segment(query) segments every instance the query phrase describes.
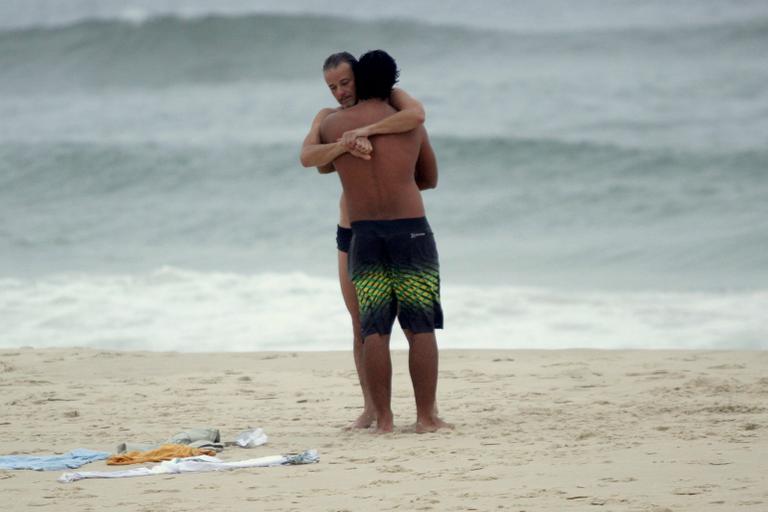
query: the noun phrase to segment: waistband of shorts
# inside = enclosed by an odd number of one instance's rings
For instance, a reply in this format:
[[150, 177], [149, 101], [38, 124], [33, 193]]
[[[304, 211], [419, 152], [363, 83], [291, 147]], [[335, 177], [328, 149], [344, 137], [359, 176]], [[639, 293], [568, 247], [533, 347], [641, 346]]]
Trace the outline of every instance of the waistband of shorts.
[[433, 233], [426, 217], [419, 217], [417, 218], [407, 218], [387, 220], [367, 220], [355, 221], [351, 223], [351, 229], [354, 234], [362, 234], [391, 235], [409, 232], [418, 232]]

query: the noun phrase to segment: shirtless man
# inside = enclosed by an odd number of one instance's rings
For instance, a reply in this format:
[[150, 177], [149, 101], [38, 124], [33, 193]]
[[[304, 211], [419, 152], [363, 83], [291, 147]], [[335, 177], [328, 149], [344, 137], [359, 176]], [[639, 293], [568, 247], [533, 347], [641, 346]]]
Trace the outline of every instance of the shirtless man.
[[[381, 135], [375, 137], [370, 160], [344, 153], [333, 160], [342, 184], [353, 235], [349, 253], [349, 270], [359, 304], [365, 378], [375, 411], [378, 432], [391, 432], [393, 428], [391, 405], [391, 383], [392, 371], [389, 342], [395, 316], [410, 339], [409, 366], [417, 409], [416, 432], [434, 431], [446, 425], [437, 416], [435, 404], [438, 369], [438, 353], [434, 329], [442, 328], [443, 318], [439, 293], [439, 262], [433, 234], [426, 218], [420, 190], [435, 187], [437, 183], [437, 164], [424, 127], [402, 133]], [[328, 114], [320, 125], [321, 141], [328, 143], [338, 140], [346, 132], [375, 123], [392, 115], [396, 110], [387, 102], [398, 74], [394, 60], [382, 50], [376, 50], [361, 57], [355, 69], [358, 104]]]
[[[353, 106], [357, 103], [353, 67], [358, 60], [346, 51], [328, 56], [323, 66], [324, 76], [330, 90], [341, 107], [323, 109], [315, 116], [309, 133], [303, 143], [300, 160], [305, 167], [317, 167], [321, 173], [334, 172], [332, 161], [337, 157], [348, 152], [360, 158], [369, 159], [372, 147], [367, 137], [384, 133], [397, 133], [412, 130], [423, 123], [425, 115], [422, 105], [401, 89], [393, 89], [389, 99], [390, 104], [397, 110], [394, 114], [370, 125], [345, 132], [339, 141], [323, 144], [320, 140], [319, 128], [322, 121], [329, 115], [339, 110]], [[366, 382], [362, 360], [362, 341], [358, 305], [354, 288], [347, 271], [349, 246], [352, 236], [343, 193], [340, 200], [340, 217], [337, 229], [338, 269], [343, 299], [352, 319], [353, 331], [353, 355], [364, 400], [364, 410], [350, 427], [355, 428], [368, 428], [375, 419], [375, 413]]]

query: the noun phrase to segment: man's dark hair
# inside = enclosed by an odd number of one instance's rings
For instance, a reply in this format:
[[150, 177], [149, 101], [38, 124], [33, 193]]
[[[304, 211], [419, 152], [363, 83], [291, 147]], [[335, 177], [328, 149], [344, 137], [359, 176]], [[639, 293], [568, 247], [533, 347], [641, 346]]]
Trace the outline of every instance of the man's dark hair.
[[395, 60], [383, 50], [374, 50], [368, 52], [361, 56], [354, 68], [356, 91], [358, 100], [363, 100], [375, 98], [386, 100], [390, 97], [392, 88], [397, 81], [399, 74]]
[[328, 56], [323, 65], [323, 72], [324, 72], [337, 67], [344, 62], [348, 63], [353, 70], [357, 63], [357, 59], [351, 54], [347, 52], [339, 52]]

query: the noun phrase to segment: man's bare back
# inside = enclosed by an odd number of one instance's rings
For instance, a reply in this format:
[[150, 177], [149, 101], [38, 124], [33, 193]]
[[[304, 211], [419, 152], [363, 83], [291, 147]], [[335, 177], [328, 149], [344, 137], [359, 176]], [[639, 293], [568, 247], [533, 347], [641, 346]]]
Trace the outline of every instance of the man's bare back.
[[[425, 213], [422, 199], [416, 180], [416, 167], [421, 153], [432, 150], [427, 146], [425, 129], [421, 128], [409, 132], [377, 136], [371, 140], [374, 147], [372, 160], [365, 160], [346, 154], [337, 158], [334, 163], [341, 180], [351, 221], [364, 220], [379, 220], [423, 217]], [[335, 112], [327, 116], [321, 124], [320, 131], [323, 142], [335, 141], [346, 131], [374, 123], [397, 112], [383, 100], [372, 99], [361, 102], [356, 106]]]

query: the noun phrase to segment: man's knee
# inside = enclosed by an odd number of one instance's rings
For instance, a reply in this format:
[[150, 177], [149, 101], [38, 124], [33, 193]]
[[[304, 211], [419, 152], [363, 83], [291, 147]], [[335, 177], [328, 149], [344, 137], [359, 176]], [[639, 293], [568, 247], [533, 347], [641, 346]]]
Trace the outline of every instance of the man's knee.
[[365, 336], [363, 340], [366, 347], [376, 347], [387, 346], [389, 345], [390, 337], [389, 335], [383, 335], [376, 333]]
[[436, 346], [437, 342], [434, 330], [429, 332], [411, 333], [412, 337], [410, 341], [412, 345], [417, 347], [432, 346]]

